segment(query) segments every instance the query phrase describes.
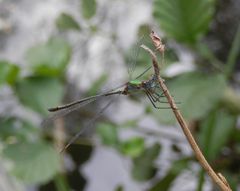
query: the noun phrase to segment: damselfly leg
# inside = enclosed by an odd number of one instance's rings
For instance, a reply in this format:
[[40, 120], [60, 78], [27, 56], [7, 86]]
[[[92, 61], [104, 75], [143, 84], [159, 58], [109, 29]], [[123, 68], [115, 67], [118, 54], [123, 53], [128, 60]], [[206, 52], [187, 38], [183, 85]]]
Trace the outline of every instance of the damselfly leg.
[[150, 101], [154, 108], [159, 109], [168, 109], [171, 107], [160, 107], [155, 104], [160, 103], [161, 103], [161, 102], [158, 97], [157, 100], [152, 93], [147, 90], [145, 90], [145, 93]]

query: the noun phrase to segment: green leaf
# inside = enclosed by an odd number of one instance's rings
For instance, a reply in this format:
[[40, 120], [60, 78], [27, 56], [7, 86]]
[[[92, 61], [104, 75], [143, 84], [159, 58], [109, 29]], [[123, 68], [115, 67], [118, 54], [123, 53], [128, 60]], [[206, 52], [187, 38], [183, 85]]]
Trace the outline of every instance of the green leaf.
[[8, 143], [17, 142], [25, 142], [33, 140], [37, 140], [39, 135], [40, 135], [40, 131], [39, 128], [34, 127], [33, 125], [26, 121], [21, 120], [16, 118], [10, 118], [8, 119], [1, 119], [0, 122], [0, 138], [6, 142]]
[[116, 191], [124, 191], [124, 189], [123, 185], [119, 185], [113, 190]]
[[148, 148], [137, 157], [133, 160], [132, 176], [137, 180], [140, 181], [146, 181], [150, 179], [156, 174], [157, 170], [154, 166], [153, 162], [157, 157], [160, 151], [160, 145], [158, 144], [154, 144], [152, 147]]
[[131, 157], [136, 157], [140, 155], [144, 150], [145, 146], [144, 143], [144, 139], [141, 137], [134, 137], [122, 143], [121, 144], [121, 152], [125, 155], [127, 155]]
[[182, 160], [175, 161], [171, 166], [171, 167], [164, 177], [160, 180], [150, 189], [148, 190], [151, 191], [168, 190], [170, 187], [172, 183], [175, 179], [180, 174], [182, 170], [186, 169], [189, 160], [187, 159], [180, 159]]
[[[173, 98], [176, 102], [180, 102], [178, 106], [185, 119], [189, 120], [196, 119], [200, 119], [207, 115], [210, 110], [215, 107], [222, 97], [226, 87], [226, 81], [223, 75], [219, 74], [203, 74], [194, 72], [192, 73], [187, 73], [180, 76], [168, 82], [168, 87]], [[171, 109], [167, 109], [157, 110], [153, 109], [154, 113], [158, 118], [161, 122], [168, 124], [172, 124], [176, 122], [176, 121]]]
[[4, 60], [0, 60], [0, 85], [4, 83], [12, 84], [15, 83], [16, 80], [18, 76], [19, 72], [19, 67], [9, 62]]
[[216, 158], [216, 157], [229, 139], [232, 133], [233, 133], [234, 127], [236, 121], [236, 117], [231, 115], [225, 111], [219, 109], [210, 113], [206, 119], [201, 123], [200, 128], [199, 141], [204, 153], [208, 160], [212, 160]]
[[[59, 191], [70, 191], [71, 189], [70, 190], [70, 185], [68, 183], [66, 175], [62, 173], [58, 173], [54, 178], [54, 180], [53, 180], [56, 187], [56, 190]], [[74, 176], [73, 173], [72, 176]]]
[[59, 76], [63, 74], [70, 59], [71, 51], [69, 44], [65, 41], [59, 38], [52, 38], [47, 42], [38, 44], [28, 50], [26, 54], [26, 57], [29, 63], [30, 68], [32, 69], [35, 74], [43, 76]]
[[51, 146], [47, 144], [42, 142], [36, 143], [21, 143], [7, 146], [3, 152], [4, 156], [9, 159], [13, 162], [13, 168], [11, 169], [11, 173], [21, 180], [28, 184], [46, 183], [49, 180], [60, 170], [60, 160], [59, 155]]
[[153, 14], [155, 18], [160, 25], [162, 30], [169, 36], [174, 38], [179, 41], [192, 44], [196, 42], [207, 30], [210, 22], [213, 16], [215, 9], [215, 1], [209, 0], [194, 1], [190, 0], [154, 0], [154, 9]]
[[72, 16], [66, 13], [61, 13], [61, 15], [57, 18], [56, 23], [57, 27], [61, 30], [70, 30], [68, 29], [72, 30], [70, 29], [75, 30], [80, 30], [80, 26], [79, 25]]
[[22, 103], [27, 106], [34, 110], [43, 114], [48, 114], [47, 108], [58, 105], [62, 99], [64, 91], [63, 92], [63, 87], [62, 85], [57, 79], [48, 77], [28, 77], [18, 82], [16, 86], [16, 93]]
[[132, 171], [132, 175], [135, 180], [140, 181], [146, 181], [152, 178], [156, 175], [157, 169], [151, 164], [142, 164], [141, 166], [139, 165], [134, 165]]
[[103, 144], [111, 146], [118, 146], [119, 141], [118, 134], [116, 126], [113, 125], [108, 123], [101, 123], [99, 124], [98, 124], [97, 128], [97, 132], [101, 138]]
[[89, 19], [93, 17], [96, 13], [96, 11], [97, 5], [95, 0], [82, 0], [81, 7], [82, 14], [85, 19]]

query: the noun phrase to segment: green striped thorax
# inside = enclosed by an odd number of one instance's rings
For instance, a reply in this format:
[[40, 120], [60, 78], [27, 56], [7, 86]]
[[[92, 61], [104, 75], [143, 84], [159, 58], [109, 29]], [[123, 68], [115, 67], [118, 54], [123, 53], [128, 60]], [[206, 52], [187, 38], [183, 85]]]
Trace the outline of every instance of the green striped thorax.
[[135, 91], [135, 90], [139, 90], [142, 86], [142, 81], [138, 80], [132, 80], [127, 83], [127, 87], [126, 87], [128, 92]]
[[141, 81], [136, 79], [134, 80], [129, 81], [126, 85], [125, 90], [124, 89], [123, 94], [127, 94], [137, 90], [143, 89], [147, 89], [151, 91], [154, 91], [156, 87], [157, 89], [158, 83], [157, 85], [156, 81], [154, 74], [149, 80]]
[[127, 83], [126, 84], [126, 85], [122, 93], [122, 94], [126, 95], [137, 90], [141, 89], [142, 85], [142, 81], [138, 80], [132, 80]]
[[133, 86], [138, 86], [142, 84], [142, 81], [138, 80], [133, 80], [129, 81], [129, 84]]

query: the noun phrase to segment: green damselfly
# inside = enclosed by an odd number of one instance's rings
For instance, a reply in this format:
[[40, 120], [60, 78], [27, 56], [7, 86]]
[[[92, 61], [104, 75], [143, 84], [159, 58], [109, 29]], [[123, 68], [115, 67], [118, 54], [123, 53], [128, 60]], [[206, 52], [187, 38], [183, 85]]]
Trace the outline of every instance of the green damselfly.
[[159, 103], [167, 103], [160, 100], [161, 97], [164, 97], [162, 92], [161, 94], [157, 93], [157, 90], [159, 90], [158, 81], [157, 83], [155, 75], [152, 75], [150, 79], [141, 81], [137, 79], [129, 81], [122, 86], [109, 91], [108, 92], [84, 98], [67, 104], [51, 108], [48, 109], [49, 112], [54, 112], [64, 110], [70, 110], [71, 113], [74, 110], [78, 109], [82, 106], [90, 103], [97, 100], [98, 98], [111, 96], [114, 95], [131, 95], [131, 93], [134, 93], [138, 91], [142, 91], [146, 94], [153, 106], [157, 109], [162, 109], [166, 107], [161, 107], [156, 104]]
[[[165, 97], [163, 95], [163, 91], [162, 93], [158, 93], [160, 89], [155, 75], [153, 75], [147, 80], [145, 80], [141, 81], [136, 78], [135, 80], [132, 80], [117, 88], [109, 91], [105, 93], [100, 94], [81, 99], [67, 104], [51, 108], [48, 109], [49, 112], [55, 112], [55, 116], [54, 114], [53, 117], [54, 119], [64, 115], [78, 109], [103, 97], [107, 97], [115, 95], [130, 95], [137, 92], [144, 92], [147, 96], [154, 108], [159, 109], [167, 109], [170, 107], [160, 107], [159, 104], [161, 103], [165, 103], [167, 102], [161, 100], [161, 98]], [[86, 127], [90, 126], [103, 112], [106, 109], [111, 105], [112, 101], [111, 101], [107, 104], [97, 113], [95, 118], [90, 121], [90, 122]], [[71, 138], [67, 145], [64, 147], [62, 151], [63, 151], [69, 146], [77, 140], [84, 130], [85, 128], [79, 131], [73, 138]], [[143, 75], [146, 71], [150, 69], [151, 68], [150, 66], [147, 70], [142, 73], [139, 77]]]
[[[52, 117], [49, 119], [53, 120], [60, 117], [65, 115], [95, 101], [99, 100], [100, 98], [113, 96], [116, 95], [131, 95], [140, 92], [146, 93], [145, 94], [150, 101], [154, 108], [159, 109], [167, 109], [170, 107], [161, 107], [160, 104], [163, 103], [167, 103], [161, 99], [165, 96], [163, 96], [163, 92], [161, 92], [161, 89], [157, 81], [157, 77], [155, 75], [151, 75], [149, 79], [145, 80], [139, 80], [140, 78], [152, 68], [152, 66], [150, 66], [133, 80], [131, 80], [118, 87], [105, 92], [106, 93], [99, 94], [81, 99], [64, 105], [62, 105], [55, 107], [49, 108], [48, 111], [54, 113]], [[103, 112], [105, 110], [111, 105], [112, 101], [111, 101], [103, 107], [96, 115], [96, 117], [92, 119], [86, 127], [87, 127], [97, 119]], [[70, 145], [75, 142], [82, 133], [83, 132], [85, 128], [83, 128], [72, 138], [70, 140], [66, 146], [64, 147], [62, 151], [64, 150]]]

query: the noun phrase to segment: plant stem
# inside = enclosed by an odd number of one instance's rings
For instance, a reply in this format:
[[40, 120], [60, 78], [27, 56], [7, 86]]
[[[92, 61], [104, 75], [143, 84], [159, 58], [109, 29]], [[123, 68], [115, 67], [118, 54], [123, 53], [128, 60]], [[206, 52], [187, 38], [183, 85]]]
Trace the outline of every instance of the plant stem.
[[232, 46], [230, 50], [225, 68], [225, 74], [226, 78], [229, 78], [231, 74], [232, 73], [234, 68], [234, 64], [236, 63], [236, 60], [239, 54], [240, 48], [240, 23], [239, 23], [237, 31], [235, 36], [234, 39]]
[[198, 182], [197, 191], [202, 191], [204, 182], [204, 176], [205, 174], [203, 169], [200, 169], [199, 174]]
[[[224, 191], [231, 191], [231, 189], [225, 178], [219, 172], [217, 175], [208, 163], [197, 144], [189, 129], [188, 128], [187, 124], [184, 119], [177, 107], [168, 89], [165, 84], [163, 79], [160, 76], [160, 71], [156, 56], [151, 49], [143, 45], [141, 47], [148, 51], [152, 58], [152, 62], [154, 70], [154, 73], [162, 90], [170, 105], [175, 116], [185, 135], [188, 141], [194, 152], [196, 157], [200, 164], [205, 170], [217, 185]], [[164, 50], [164, 46], [161, 41], [161, 40], [157, 35], [156, 33], [152, 32], [150, 36], [157, 50], [162, 54], [163, 54]]]

